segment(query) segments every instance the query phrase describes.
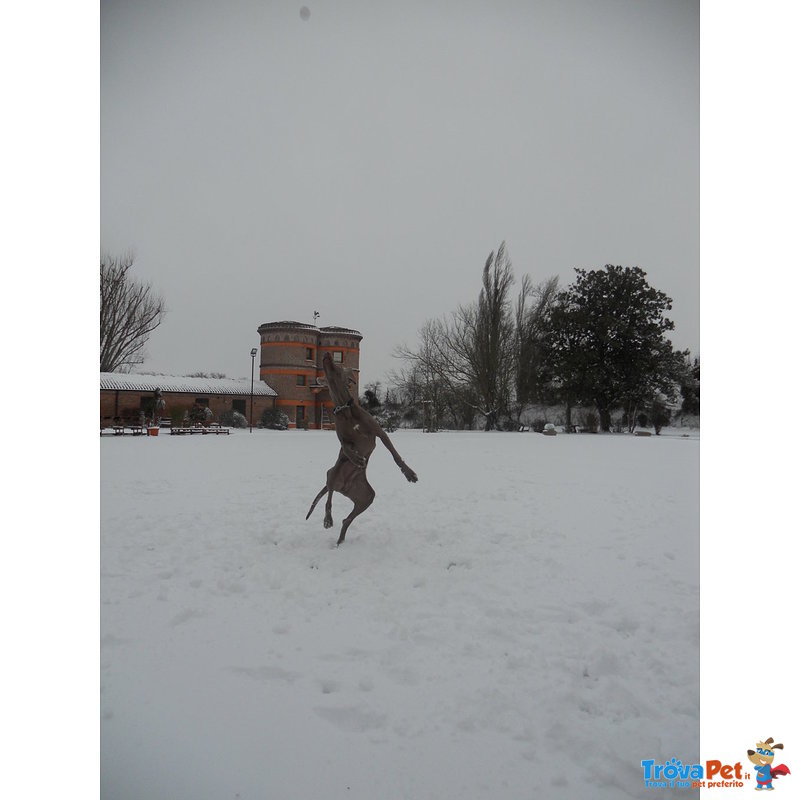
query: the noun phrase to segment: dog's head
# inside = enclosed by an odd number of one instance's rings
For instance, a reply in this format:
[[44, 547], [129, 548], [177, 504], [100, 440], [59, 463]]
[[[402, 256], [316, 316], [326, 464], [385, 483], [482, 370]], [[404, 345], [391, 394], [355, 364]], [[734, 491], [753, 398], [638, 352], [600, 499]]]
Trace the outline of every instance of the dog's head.
[[350, 385], [358, 385], [352, 370], [344, 368], [334, 362], [330, 354], [326, 352], [323, 357], [322, 364], [325, 376], [324, 382], [327, 386], [332, 399], [337, 406], [345, 406], [350, 400], [354, 400], [350, 392]]
[[763, 766], [772, 764], [776, 749], [783, 749], [783, 744], [773, 744], [773, 738], [771, 737], [764, 742], [757, 742], [757, 751], [747, 750], [748, 759], [758, 766]]

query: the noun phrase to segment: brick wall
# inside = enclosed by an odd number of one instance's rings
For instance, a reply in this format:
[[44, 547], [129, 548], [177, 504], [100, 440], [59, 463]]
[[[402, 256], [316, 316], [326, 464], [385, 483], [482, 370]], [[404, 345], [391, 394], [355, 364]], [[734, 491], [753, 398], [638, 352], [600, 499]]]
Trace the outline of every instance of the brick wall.
[[[173, 411], [179, 409], [189, 410], [198, 398], [208, 399], [208, 405], [214, 415], [213, 419], [217, 421], [222, 414], [234, 408], [234, 400], [245, 401], [244, 412], [249, 421], [250, 411], [250, 395], [194, 394], [171, 392], [162, 392], [166, 406], [162, 416], [169, 418]], [[143, 398], [152, 399], [153, 394], [140, 391], [110, 390], [100, 390], [100, 407], [101, 427], [106, 427], [111, 425], [115, 416], [138, 418]], [[275, 408], [275, 398], [271, 396], [253, 395], [253, 423], [255, 426], [264, 408]]]

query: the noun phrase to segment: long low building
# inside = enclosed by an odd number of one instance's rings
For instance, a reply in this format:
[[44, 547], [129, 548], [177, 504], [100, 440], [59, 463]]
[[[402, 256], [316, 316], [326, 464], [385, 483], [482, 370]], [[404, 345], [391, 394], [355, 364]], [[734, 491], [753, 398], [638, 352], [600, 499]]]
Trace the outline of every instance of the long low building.
[[[260, 339], [259, 379], [254, 384], [253, 424], [257, 424], [265, 408], [276, 408], [287, 416], [290, 428], [330, 429], [334, 427], [334, 405], [324, 381], [323, 358], [326, 353], [354, 379], [353, 394], [358, 396], [359, 382], [361, 332], [353, 328], [337, 326], [319, 327], [291, 319], [261, 324], [257, 329]], [[238, 411], [250, 420], [250, 379], [180, 377], [167, 375], [124, 373], [100, 373], [101, 427], [111, 426], [115, 418], [128, 419], [150, 417], [157, 389], [167, 405], [162, 416], [175, 417], [177, 412], [199, 405], [208, 407], [216, 419], [230, 411]]]
[[[175, 417], [197, 405], [208, 407], [217, 420], [228, 411], [237, 411], [250, 420], [251, 381], [247, 379], [184, 377], [164, 375], [125, 373], [104, 373], [100, 372], [100, 405], [101, 427], [108, 427], [117, 419], [136, 419], [143, 413], [146, 417], [151, 415], [157, 389], [165, 403], [161, 417]], [[255, 425], [265, 409], [275, 408], [277, 395], [274, 389], [261, 380], [252, 384], [253, 405], [252, 421]]]

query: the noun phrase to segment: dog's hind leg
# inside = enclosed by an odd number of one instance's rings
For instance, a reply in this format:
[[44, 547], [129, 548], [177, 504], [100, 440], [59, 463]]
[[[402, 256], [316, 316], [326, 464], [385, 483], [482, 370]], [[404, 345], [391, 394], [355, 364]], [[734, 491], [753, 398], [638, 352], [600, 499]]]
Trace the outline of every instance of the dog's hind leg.
[[375, 491], [367, 481], [366, 474], [362, 472], [358, 474], [356, 478], [346, 492], [346, 496], [354, 502], [354, 506], [351, 512], [343, 521], [339, 538], [337, 542], [337, 546], [341, 544], [345, 539], [346, 533], [353, 520], [367, 509], [373, 503], [375, 496]]
[[343, 491], [345, 480], [341, 473], [342, 466], [349, 462], [344, 453], [340, 450], [339, 456], [334, 466], [328, 470], [326, 489], [328, 495], [325, 507], [325, 514], [323, 522], [323, 526], [327, 529], [333, 526], [332, 511], [332, 499], [334, 491]]
[[324, 528], [330, 528], [333, 524], [331, 515], [332, 495], [334, 490], [340, 489], [341, 480], [339, 480], [339, 473], [341, 465], [347, 460], [340, 451], [340, 454], [335, 465], [327, 471], [326, 478], [326, 483], [314, 499], [306, 516], [306, 520], [309, 519], [320, 499], [327, 493], [328, 497], [325, 508], [326, 512], [325, 515]]

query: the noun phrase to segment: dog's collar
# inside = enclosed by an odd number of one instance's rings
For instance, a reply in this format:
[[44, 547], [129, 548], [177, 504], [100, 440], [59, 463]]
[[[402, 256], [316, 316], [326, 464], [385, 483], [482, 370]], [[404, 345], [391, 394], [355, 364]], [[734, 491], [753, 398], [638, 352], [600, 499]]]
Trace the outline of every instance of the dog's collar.
[[333, 414], [337, 414], [349, 407], [353, 406], [353, 399], [354, 398], [350, 397], [346, 404], [337, 406], [334, 409]]

